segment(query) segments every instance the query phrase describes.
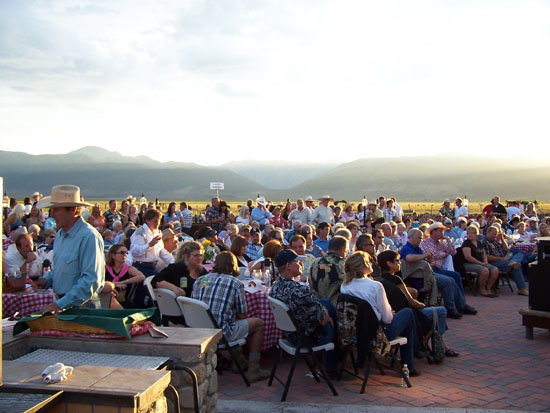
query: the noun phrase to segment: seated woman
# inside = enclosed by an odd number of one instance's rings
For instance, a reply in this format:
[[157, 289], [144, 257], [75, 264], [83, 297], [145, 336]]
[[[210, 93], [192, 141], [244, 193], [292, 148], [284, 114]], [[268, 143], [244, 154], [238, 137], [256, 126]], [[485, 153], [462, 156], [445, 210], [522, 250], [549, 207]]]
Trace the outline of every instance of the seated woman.
[[246, 255], [246, 250], [248, 246], [248, 243], [245, 238], [241, 236], [237, 236], [234, 240], [231, 245], [230, 251], [236, 256], [239, 269], [240, 268], [248, 268], [249, 264], [252, 260], [252, 259]]
[[277, 240], [270, 240], [264, 245], [262, 253], [262, 257], [257, 260], [253, 263], [249, 265], [250, 272], [256, 269], [264, 271], [266, 269], [271, 270], [272, 278], [276, 277], [275, 276], [275, 268], [273, 263], [274, 257], [284, 248], [281, 242]]
[[118, 301], [124, 308], [133, 308], [133, 303], [131, 297], [133, 291], [132, 286], [143, 282], [145, 278], [144, 274], [132, 266], [127, 265], [125, 262], [128, 252], [127, 248], [122, 244], [115, 244], [109, 250], [106, 257], [105, 276], [105, 286], [102, 293], [112, 292], [113, 296], [116, 300], [112, 299], [110, 308], [120, 308], [117, 304]]
[[246, 224], [250, 225], [252, 222], [252, 220], [250, 216], [250, 210], [247, 205], [242, 205], [239, 210], [239, 214], [236, 218], [235, 222], [238, 224]]
[[349, 221], [357, 219], [355, 214], [353, 210], [353, 205], [351, 204], [346, 204], [340, 220], [345, 223], [348, 223]]
[[24, 210], [25, 210], [24, 206], [20, 204], [16, 204], [12, 210], [9, 214], [3, 225], [3, 229], [5, 234], [9, 234], [11, 226], [13, 225], [17, 228], [19, 226], [24, 226], [23, 218], [25, 217]]
[[278, 228], [285, 228], [286, 226], [286, 221], [281, 215], [282, 212], [280, 207], [276, 206], [273, 210], [272, 212], [273, 216], [272, 218], [269, 218], [269, 222]]
[[105, 216], [102, 214], [100, 204], [96, 204], [92, 207], [92, 211], [90, 216], [87, 222], [98, 230], [98, 232], [103, 233], [106, 228], [106, 225]]
[[369, 255], [361, 251], [357, 251], [346, 258], [344, 268], [344, 280], [340, 288], [341, 293], [350, 295], [366, 301], [370, 304], [379, 321], [387, 337], [390, 341], [400, 335], [407, 338], [407, 344], [401, 347], [401, 359], [403, 363], [407, 364], [410, 371], [410, 376], [414, 377], [420, 374], [414, 367], [414, 352], [420, 348], [419, 340], [416, 331], [416, 326], [413, 311], [409, 308], [404, 308], [394, 314], [393, 313], [384, 289], [381, 283], [373, 280], [368, 277], [372, 272]]
[[493, 285], [498, 280], [499, 268], [488, 263], [488, 259], [483, 247], [477, 238], [479, 234], [479, 231], [476, 226], [472, 225], [466, 229], [466, 239], [462, 246], [462, 250], [464, 257], [464, 267], [467, 272], [475, 272], [479, 275], [478, 282], [480, 294], [485, 297], [495, 298], [497, 295], [491, 292]]
[[197, 278], [207, 273], [206, 269], [202, 266], [204, 251], [203, 247], [199, 242], [193, 241], [189, 241], [182, 244], [178, 249], [176, 253], [175, 262], [169, 265], [153, 278], [151, 285], [155, 288], [164, 288], [173, 291], [176, 295], [190, 297], [193, 289], [193, 284]]
[[178, 221], [178, 218], [176, 212], [176, 203], [174, 202], [170, 202], [167, 211], [163, 216], [163, 219], [162, 224], [165, 225], [165, 224], [173, 222]]
[[[383, 284], [389, 302], [393, 310], [397, 312], [404, 308], [411, 308], [414, 314], [418, 337], [422, 339], [422, 347], [414, 356], [421, 359], [425, 354], [424, 352], [428, 347], [427, 343], [431, 335], [431, 330], [433, 323], [433, 309], [436, 310], [440, 333], [444, 334], [447, 329], [446, 319], [447, 311], [445, 307], [437, 306], [428, 308], [422, 303], [413, 298], [400, 276], [396, 275], [400, 268], [400, 258], [398, 253], [387, 249], [378, 255], [377, 260], [382, 272], [381, 276], [377, 280]], [[445, 355], [449, 357], [455, 357], [460, 355], [452, 349], [445, 347]]]
[[42, 229], [44, 226], [45, 219], [44, 218], [42, 211], [34, 206], [32, 206], [28, 217], [25, 223], [28, 229], [31, 225], [37, 225]]

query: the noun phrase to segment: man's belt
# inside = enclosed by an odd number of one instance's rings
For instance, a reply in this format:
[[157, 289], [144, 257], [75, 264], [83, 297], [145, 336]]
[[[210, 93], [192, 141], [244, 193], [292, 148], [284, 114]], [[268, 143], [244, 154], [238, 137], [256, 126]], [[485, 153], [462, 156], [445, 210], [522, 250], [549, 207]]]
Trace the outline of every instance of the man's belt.
[[145, 266], [150, 266], [154, 267], [156, 266], [156, 262], [148, 262], [136, 261], [133, 263]]

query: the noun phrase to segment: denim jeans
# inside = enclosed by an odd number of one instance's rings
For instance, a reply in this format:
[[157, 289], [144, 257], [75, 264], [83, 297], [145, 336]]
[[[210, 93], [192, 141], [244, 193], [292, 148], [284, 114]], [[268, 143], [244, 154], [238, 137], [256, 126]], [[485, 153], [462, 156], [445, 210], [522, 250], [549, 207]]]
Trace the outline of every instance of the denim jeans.
[[433, 323], [433, 309], [435, 308], [437, 313], [439, 329], [441, 334], [445, 333], [448, 329], [446, 321], [447, 310], [441, 306], [436, 306], [438, 307], [433, 307], [423, 308], [419, 310]]
[[394, 339], [398, 336], [402, 336], [407, 338], [407, 344], [400, 347], [402, 364], [407, 364], [410, 371], [414, 371], [414, 352], [419, 349], [419, 339], [416, 332], [416, 326], [413, 311], [409, 308], [405, 308], [394, 314], [391, 324], [380, 323], [389, 341]]
[[447, 276], [434, 271], [434, 276], [436, 280], [438, 288], [441, 293], [447, 311], [455, 311], [464, 307], [465, 303], [465, 299], [464, 294], [461, 293], [453, 278]]
[[463, 284], [460, 273], [453, 271], [446, 270], [434, 268], [434, 272], [450, 277], [454, 280], [458, 288], [463, 296], [465, 295]]
[[521, 263], [523, 259], [523, 253], [518, 254], [514, 254], [511, 259], [500, 261], [492, 261], [491, 264], [495, 266], [500, 270], [504, 272], [508, 272], [511, 274], [513, 279], [516, 284], [518, 289], [526, 288], [526, 285], [522, 269], [520, 267], [513, 270], [508, 265], [513, 261]]
[[[320, 344], [325, 344], [329, 343], [334, 342], [335, 333], [335, 329], [336, 325], [334, 327], [328, 322], [323, 326], [324, 334], [320, 335], [319, 338]], [[337, 356], [335, 350], [325, 351], [325, 368], [328, 370], [333, 370], [337, 368]], [[321, 299], [320, 302], [328, 311], [329, 315], [332, 319], [335, 324], [336, 320], [336, 309], [328, 299]]]

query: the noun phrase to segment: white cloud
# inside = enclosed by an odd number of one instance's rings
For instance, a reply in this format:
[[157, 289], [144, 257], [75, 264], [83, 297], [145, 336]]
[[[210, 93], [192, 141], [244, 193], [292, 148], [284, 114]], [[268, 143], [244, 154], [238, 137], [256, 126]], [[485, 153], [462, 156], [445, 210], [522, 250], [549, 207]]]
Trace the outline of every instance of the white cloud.
[[65, 152], [90, 143], [130, 155], [145, 154], [160, 160], [190, 161], [213, 164], [235, 159], [351, 159], [370, 156], [409, 155], [454, 151], [504, 155], [530, 155], [506, 142], [525, 142], [538, 147], [547, 142], [550, 83], [549, 27], [550, 7], [546, 1], [421, 1], [417, 2], [236, 0], [229, 2], [213, 1], [69, 1], [0, 2], [0, 138], [5, 150]]

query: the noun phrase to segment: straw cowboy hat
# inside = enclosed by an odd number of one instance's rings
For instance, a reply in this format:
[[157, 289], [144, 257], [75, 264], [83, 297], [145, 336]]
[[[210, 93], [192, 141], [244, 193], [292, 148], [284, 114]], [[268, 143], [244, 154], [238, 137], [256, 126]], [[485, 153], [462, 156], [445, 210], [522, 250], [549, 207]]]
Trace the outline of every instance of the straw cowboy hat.
[[319, 201], [327, 199], [330, 201], [334, 201], [334, 199], [329, 195], [325, 195], [323, 196], [318, 199]]
[[427, 230], [430, 234], [432, 231], [437, 229], [448, 230], [448, 228], [442, 224], [438, 222], [436, 222], [432, 224], [427, 228]]
[[257, 198], [257, 203], [265, 207], [268, 203], [266, 202], [265, 197], [261, 196], [262, 197]]
[[59, 185], [52, 187], [51, 195], [43, 198], [37, 202], [37, 208], [40, 209], [52, 207], [68, 207], [91, 206], [91, 204], [81, 201], [80, 188], [73, 185]]

